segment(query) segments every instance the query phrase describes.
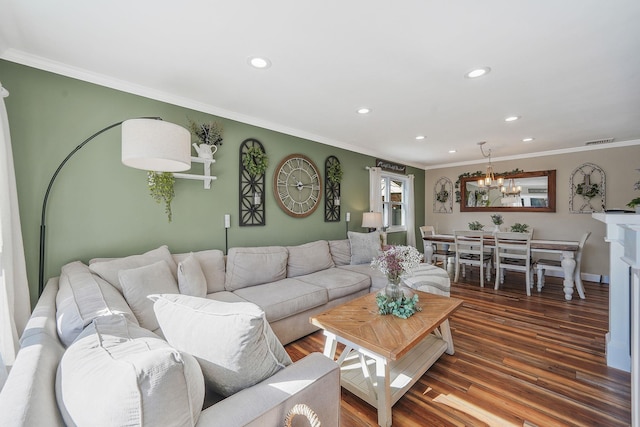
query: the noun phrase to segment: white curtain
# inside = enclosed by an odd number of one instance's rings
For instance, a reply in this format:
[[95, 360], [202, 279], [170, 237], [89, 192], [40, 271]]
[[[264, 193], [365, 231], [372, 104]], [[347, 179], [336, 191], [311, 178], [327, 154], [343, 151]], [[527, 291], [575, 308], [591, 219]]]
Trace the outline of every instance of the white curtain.
[[415, 227], [415, 213], [414, 190], [414, 184], [415, 176], [411, 174], [408, 176], [406, 193], [407, 197], [407, 203], [408, 209], [407, 209], [405, 221], [406, 221], [407, 234], [406, 241], [407, 245], [415, 247], [416, 246]]
[[14, 166], [7, 113], [4, 100], [10, 93], [0, 85], [0, 357], [0, 389], [8, 371], [13, 364], [19, 347], [19, 338], [22, 333], [30, 315], [30, 303], [23, 244], [22, 240]]
[[372, 212], [383, 212], [383, 205], [381, 195], [381, 174], [382, 170], [378, 167], [369, 167], [369, 211]]

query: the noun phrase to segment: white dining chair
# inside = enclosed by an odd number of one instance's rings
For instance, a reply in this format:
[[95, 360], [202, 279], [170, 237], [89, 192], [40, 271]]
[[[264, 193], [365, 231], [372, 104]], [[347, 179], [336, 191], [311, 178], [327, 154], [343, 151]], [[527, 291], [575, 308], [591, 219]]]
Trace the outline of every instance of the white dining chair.
[[[446, 269], [449, 259], [455, 257], [455, 252], [450, 249], [450, 244], [443, 244], [441, 250], [436, 243], [432, 243], [433, 254], [431, 260], [425, 260], [425, 262], [432, 264], [437, 264], [438, 262], [442, 262], [442, 268]], [[424, 241], [424, 237], [431, 236], [435, 234], [435, 228], [432, 226], [426, 225], [419, 227], [421, 234], [423, 238], [423, 245], [428, 244]]]
[[484, 288], [484, 278], [486, 273], [487, 280], [491, 281], [491, 271], [492, 259], [491, 252], [485, 250], [484, 243], [485, 231], [454, 230], [455, 254], [455, 269], [454, 282], [458, 282], [461, 266], [463, 270], [463, 277], [466, 276], [465, 265], [478, 266], [480, 271], [480, 286]]
[[[546, 271], [554, 271], [561, 272], [564, 277], [564, 269], [561, 264], [561, 260], [549, 259], [540, 259], [535, 262], [535, 266], [537, 277], [537, 288], [539, 293], [542, 289], [545, 281], [544, 277]], [[575, 284], [579, 294], [582, 298], [584, 295], [584, 288], [580, 277], [581, 267], [581, 260], [584, 246], [591, 233], [586, 231], [583, 235], [579, 243], [579, 247], [575, 255], [575, 263], [576, 261], [575, 271], [577, 272], [576, 277]]]
[[533, 285], [533, 266], [531, 258], [531, 233], [509, 232], [498, 232], [494, 234], [495, 271], [496, 273], [494, 290], [498, 290], [500, 285], [504, 283], [505, 270], [521, 271], [525, 273], [525, 283], [527, 296], [531, 296], [531, 289]]

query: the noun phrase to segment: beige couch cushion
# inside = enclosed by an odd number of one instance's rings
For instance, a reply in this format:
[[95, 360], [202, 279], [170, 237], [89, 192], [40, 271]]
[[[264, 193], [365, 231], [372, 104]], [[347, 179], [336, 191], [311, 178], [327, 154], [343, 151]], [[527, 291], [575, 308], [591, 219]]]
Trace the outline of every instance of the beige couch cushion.
[[285, 350], [273, 333], [261, 309], [253, 303], [228, 303], [180, 295], [156, 295], [154, 309], [164, 334], [170, 344], [176, 348], [194, 355], [200, 364], [208, 386], [215, 392], [224, 396], [228, 396], [258, 383], [271, 376], [292, 362]]
[[335, 266], [349, 265], [351, 262], [351, 250], [348, 238], [341, 240], [333, 240], [329, 241], [329, 245], [332, 258]]
[[198, 363], [193, 356], [178, 351], [151, 332], [130, 323], [121, 315], [97, 317], [66, 351], [59, 365], [56, 380], [56, 395], [59, 407], [67, 425], [89, 426], [147, 426], [192, 426], [196, 424], [204, 401], [204, 379]]
[[326, 289], [328, 293], [328, 297], [330, 301], [350, 295], [364, 290], [368, 290], [371, 282], [369, 276], [339, 268], [331, 268], [296, 278], [298, 280]]
[[334, 267], [334, 265], [329, 248], [328, 242], [324, 240], [321, 240], [296, 246], [287, 246], [288, 254], [287, 277], [295, 277]]
[[119, 280], [122, 286], [125, 298], [142, 327], [155, 332], [159, 327], [153, 309], [153, 302], [147, 298], [150, 294], [167, 293], [179, 293], [178, 286], [166, 262], [162, 260], [153, 264], [128, 270], [121, 270], [119, 273]]
[[177, 265], [170, 253], [167, 246], [165, 245], [158, 248], [139, 255], [134, 255], [123, 258], [117, 258], [106, 261], [92, 261], [89, 266], [90, 270], [104, 279], [114, 286], [122, 293], [122, 287], [119, 281], [118, 273], [121, 270], [131, 269], [155, 263], [160, 260], [166, 261], [174, 277], [177, 278]]
[[231, 248], [228, 253], [227, 260], [226, 279], [225, 286], [226, 290], [233, 291], [250, 286], [273, 282], [286, 278], [288, 252], [285, 247], [241, 247], [239, 248]]
[[183, 294], [198, 297], [206, 297], [207, 293], [207, 284], [206, 279], [199, 262], [195, 255], [193, 253], [186, 258], [178, 263], [177, 274], [178, 272], [178, 285], [180, 293]]
[[370, 264], [361, 264], [357, 265], [346, 265], [338, 267], [342, 269], [367, 275], [371, 278], [371, 285], [372, 291], [384, 288], [389, 283], [387, 277], [377, 268], [372, 268]]
[[351, 260], [350, 264], [354, 265], [371, 263], [371, 261], [381, 253], [381, 248], [380, 233], [376, 231], [369, 233], [360, 233], [349, 231], [348, 235], [351, 251]]
[[[225, 290], [224, 286], [225, 282], [225, 261], [223, 251], [216, 249], [208, 250], [193, 252], [201, 267], [207, 282], [207, 293], [219, 292]], [[177, 264], [187, 258], [192, 253], [182, 253], [180, 254], [174, 254], [173, 257]]]
[[92, 274], [87, 265], [77, 260], [62, 267], [59, 282], [59, 290], [56, 296], [56, 319], [58, 335], [64, 345], [69, 346], [92, 320], [99, 316], [122, 313], [131, 322], [138, 323], [133, 313], [122, 295], [110, 284], [96, 275]]
[[269, 322], [273, 322], [324, 304], [329, 302], [327, 289], [299, 281], [299, 278], [288, 278], [279, 281], [241, 289], [234, 291], [234, 294], [261, 307], [264, 311]]

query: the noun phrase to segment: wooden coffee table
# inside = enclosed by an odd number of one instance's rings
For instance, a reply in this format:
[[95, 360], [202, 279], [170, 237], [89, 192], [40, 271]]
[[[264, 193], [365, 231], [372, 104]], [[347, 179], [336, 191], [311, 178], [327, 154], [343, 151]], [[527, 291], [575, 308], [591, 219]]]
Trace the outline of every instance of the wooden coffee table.
[[423, 309], [406, 320], [390, 315], [379, 315], [374, 292], [311, 317], [311, 323], [323, 329], [326, 339], [324, 354], [328, 357], [335, 359], [338, 341], [346, 347], [337, 360], [341, 367], [341, 386], [378, 409], [378, 425], [386, 427], [392, 424], [392, 407], [406, 392], [437, 360], [443, 353], [454, 354], [454, 348], [448, 318], [464, 301], [457, 299], [416, 291], [419, 296], [419, 305]]

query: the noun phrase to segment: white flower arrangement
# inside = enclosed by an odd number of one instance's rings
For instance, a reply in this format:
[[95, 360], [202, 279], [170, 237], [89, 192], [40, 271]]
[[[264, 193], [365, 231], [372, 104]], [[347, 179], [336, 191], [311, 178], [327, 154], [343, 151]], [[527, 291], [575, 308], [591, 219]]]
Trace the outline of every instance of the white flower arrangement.
[[414, 247], [410, 246], [396, 245], [398, 246], [386, 246], [382, 254], [371, 261], [371, 268], [378, 268], [391, 281], [397, 281], [400, 277], [405, 276], [410, 274], [414, 268], [418, 267], [422, 260], [423, 255]]

